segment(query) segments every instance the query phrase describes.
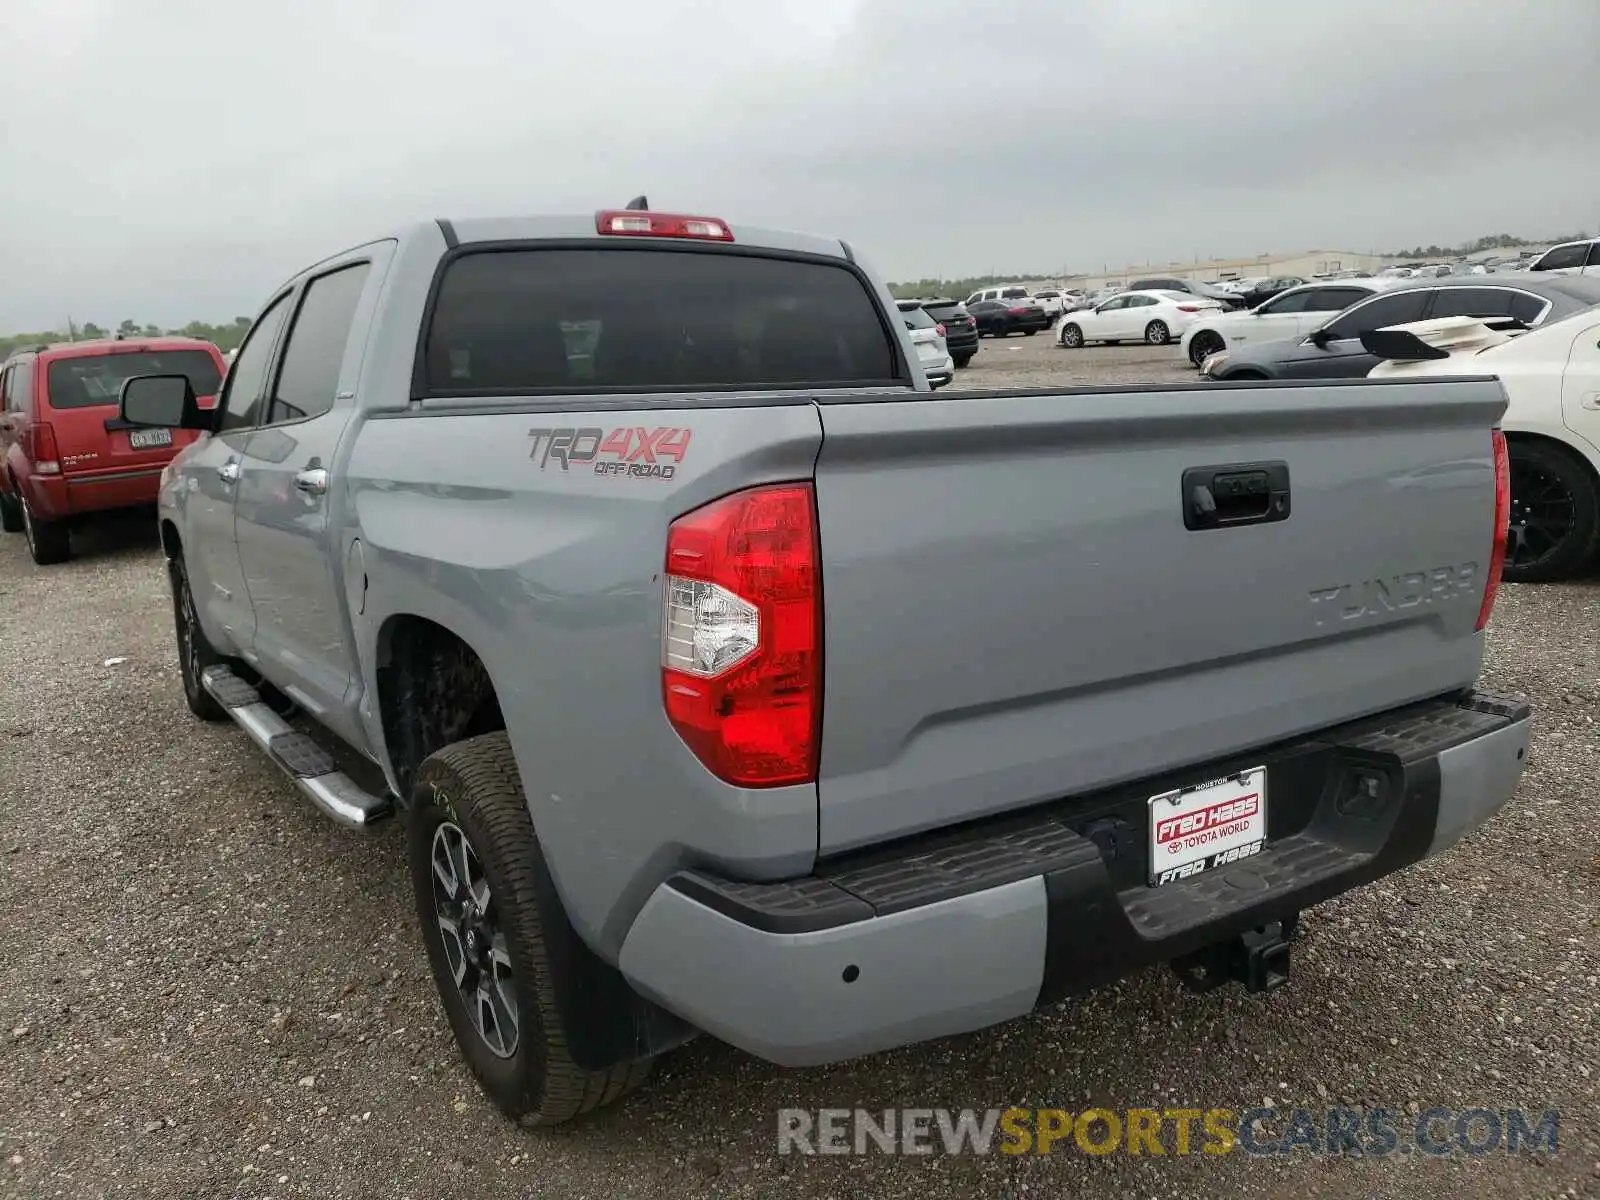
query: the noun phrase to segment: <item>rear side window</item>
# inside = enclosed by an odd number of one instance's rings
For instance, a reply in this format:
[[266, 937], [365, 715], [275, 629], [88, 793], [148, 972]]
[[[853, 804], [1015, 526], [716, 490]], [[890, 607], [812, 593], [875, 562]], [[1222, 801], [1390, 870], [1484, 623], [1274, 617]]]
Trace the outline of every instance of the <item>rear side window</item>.
[[286, 342], [272, 400], [265, 419], [268, 424], [309, 419], [325, 414], [332, 407], [355, 311], [371, 266], [363, 262], [314, 278], [308, 285]]
[[215, 396], [221, 383], [221, 373], [215, 358], [207, 351], [195, 349], [145, 351], [59, 358], [49, 364], [46, 377], [47, 402], [52, 409], [59, 410], [118, 404], [123, 381], [136, 376], [158, 374], [182, 374], [187, 376], [196, 396]]
[[537, 249], [468, 253], [449, 264], [439, 286], [425, 346], [424, 382], [428, 392], [599, 392], [637, 390], [757, 389], [826, 384], [849, 386], [900, 382], [894, 344], [871, 294], [854, 273], [842, 266], [734, 253], [631, 249]]
[[904, 309], [900, 311], [908, 329], [919, 329], [934, 328], [937, 323], [923, 308]]
[[1515, 293], [1507, 289], [1464, 287], [1443, 289], [1439, 292], [1429, 315], [1434, 318], [1466, 316], [1479, 317], [1509, 316], [1512, 312], [1512, 303]]

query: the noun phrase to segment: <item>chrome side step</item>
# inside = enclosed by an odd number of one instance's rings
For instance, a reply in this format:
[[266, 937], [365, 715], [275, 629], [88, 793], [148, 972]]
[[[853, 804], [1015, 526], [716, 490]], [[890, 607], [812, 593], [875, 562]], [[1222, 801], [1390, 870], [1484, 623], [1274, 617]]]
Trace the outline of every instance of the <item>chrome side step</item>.
[[202, 685], [228, 712], [233, 720], [324, 814], [343, 825], [363, 830], [392, 815], [394, 809], [388, 797], [370, 794], [338, 768], [333, 755], [311, 737], [295, 729], [265, 702], [255, 688], [235, 675], [230, 668], [220, 665], [208, 668], [202, 675]]

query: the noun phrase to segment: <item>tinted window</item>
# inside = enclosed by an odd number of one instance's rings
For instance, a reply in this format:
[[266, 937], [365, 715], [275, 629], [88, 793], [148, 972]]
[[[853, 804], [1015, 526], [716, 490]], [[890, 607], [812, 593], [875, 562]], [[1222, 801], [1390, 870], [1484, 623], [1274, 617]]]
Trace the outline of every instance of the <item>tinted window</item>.
[[267, 369], [275, 340], [288, 312], [287, 294], [272, 303], [250, 330], [227, 374], [222, 402], [223, 411], [219, 427], [223, 431], [254, 426], [257, 422], [265, 390]]
[[1553, 248], [1540, 257], [1530, 269], [1537, 270], [1551, 270], [1561, 268], [1577, 268], [1585, 265], [1589, 248], [1588, 244], [1580, 243], [1571, 245]]
[[47, 368], [47, 400], [50, 407], [58, 410], [118, 404], [123, 381], [134, 376], [158, 374], [182, 374], [187, 376], [196, 396], [215, 396], [222, 376], [216, 361], [207, 350], [180, 350], [127, 352], [55, 359]]
[[1289, 295], [1278, 297], [1261, 306], [1261, 311], [1268, 314], [1285, 314], [1306, 311], [1313, 293], [1307, 290]]
[[340, 370], [356, 307], [371, 266], [363, 263], [315, 278], [307, 286], [283, 351], [274, 395], [265, 420], [267, 424], [318, 417], [331, 409], [336, 394]]
[[1531, 325], [1538, 321], [1545, 310], [1547, 302], [1543, 299], [1526, 293], [1511, 292], [1510, 314], [1525, 324]]
[[908, 329], [917, 329], [934, 328], [937, 323], [924, 309], [919, 307], [908, 309], [902, 309], [901, 314]]
[[1310, 299], [1306, 306], [1306, 311], [1315, 311], [1338, 312], [1373, 293], [1368, 289], [1345, 287], [1318, 288], [1310, 294]]
[[1357, 337], [1363, 332], [1421, 319], [1427, 300], [1431, 293], [1424, 289], [1382, 296], [1353, 308], [1324, 327], [1334, 340], [1343, 340]]
[[828, 383], [844, 385], [893, 382], [897, 376], [895, 351], [869, 291], [843, 266], [718, 252], [700, 253], [630, 249], [579, 250], [541, 249], [468, 254], [449, 265], [441, 282], [426, 346], [426, 384], [432, 391], [604, 391], [621, 389], [762, 388]]
[[1587, 257], [1587, 266], [1600, 266], [1600, 241], [1596, 241], [1590, 245]]
[[924, 306], [924, 310], [937, 321], [942, 321], [952, 318], [960, 318], [963, 314], [962, 305], [952, 304], [933, 304]]
[[1000, 293], [1000, 298], [1005, 299], [1020, 299], [1029, 297], [1026, 289], [1018, 287], [1011, 287], [1002, 290]]
[[1491, 317], [1511, 315], [1513, 293], [1506, 289], [1494, 288], [1462, 287], [1440, 289], [1429, 316], [1433, 318], [1464, 316]]

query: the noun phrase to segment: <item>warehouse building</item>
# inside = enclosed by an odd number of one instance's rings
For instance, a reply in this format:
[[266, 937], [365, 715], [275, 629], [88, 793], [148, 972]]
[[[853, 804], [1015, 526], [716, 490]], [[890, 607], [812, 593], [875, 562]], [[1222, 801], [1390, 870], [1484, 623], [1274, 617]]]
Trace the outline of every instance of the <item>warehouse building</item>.
[[1166, 277], [1201, 282], [1268, 276], [1288, 276], [1308, 278], [1355, 270], [1375, 272], [1395, 259], [1373, 254], [1333, 250], [1308, 250], [1301, 253], [1203, 261], [1134, 264], [1118, 267], [1107, 265], [1098, 273], [1073, 274], [1062, 280], [1065, 286], [1087, 290], [1096, 290], [1111, 285], [1122, 285], [1141, 277]]

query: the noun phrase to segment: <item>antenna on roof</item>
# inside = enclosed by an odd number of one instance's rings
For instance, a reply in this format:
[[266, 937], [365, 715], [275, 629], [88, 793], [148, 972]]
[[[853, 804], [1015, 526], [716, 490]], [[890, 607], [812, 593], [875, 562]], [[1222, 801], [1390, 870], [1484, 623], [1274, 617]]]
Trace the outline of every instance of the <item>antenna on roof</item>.
[[644, 195], [640, 195], [629, 201], [625, 207], [626, 211], [647, 211], [649, 207], [648, 200]]

